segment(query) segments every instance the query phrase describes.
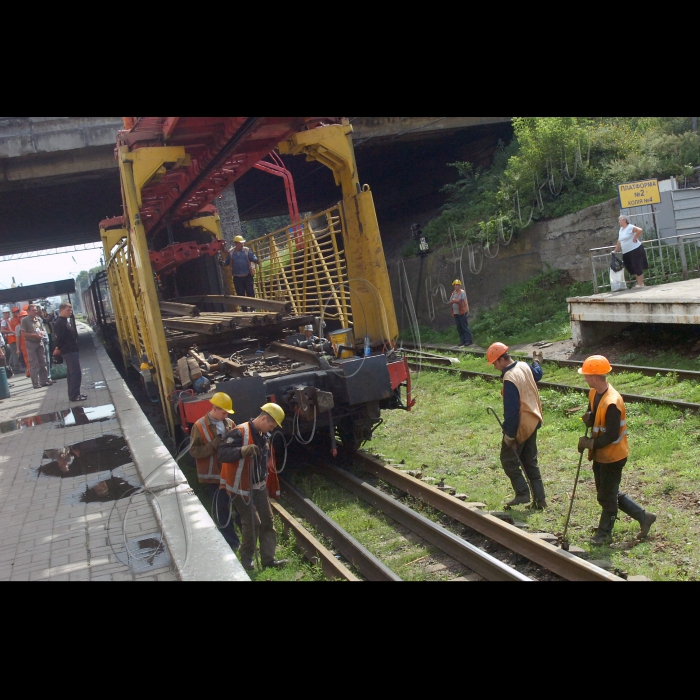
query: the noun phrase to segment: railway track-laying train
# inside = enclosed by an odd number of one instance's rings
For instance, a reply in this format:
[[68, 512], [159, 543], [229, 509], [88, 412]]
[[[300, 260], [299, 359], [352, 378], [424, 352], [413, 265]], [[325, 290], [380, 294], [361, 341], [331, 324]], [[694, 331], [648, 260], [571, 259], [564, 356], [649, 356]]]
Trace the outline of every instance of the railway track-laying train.
[[[287, 413], [282, 432], [304, 443], [324, 441], [335, 452], [337, 436], [345, 449], [353, 451], [369, 438], [381, 421], [381, 409], [409, 409], [413, 404], [408, 363], [396, 355], [397, 321], [372, 193], [358, 178], [350, 126], [344, 119], [323, 117], [142, 117], [124, 119], [128, 127], [119, 133], [116, 150], [121, 179], [124, 215], [100, 222], [107, 270], [97, 277], [83, 299], [93, 325], [118, 347], [126, 368], [139, 373], [153, 402], [160, 402], [171, 435], [188, 434], [192, 424], [209, 409], [212, 393], [222, 391], [231, 396], [238, 421], [250, 419], [268, 400], [280, 404]], [[253, 167], [285, 177], [292, 224], [248, 243], [260, 263], [253, 267], [256, 300], [236, 298], [230, 268], [219, 265], [226, 253], [216, 201], [232, 183]], [[302, 219], [298, 217], [292, 179], [279, 155], [303, 155], [330, 168], [342, 193], [342, 200], [325, 211]]]

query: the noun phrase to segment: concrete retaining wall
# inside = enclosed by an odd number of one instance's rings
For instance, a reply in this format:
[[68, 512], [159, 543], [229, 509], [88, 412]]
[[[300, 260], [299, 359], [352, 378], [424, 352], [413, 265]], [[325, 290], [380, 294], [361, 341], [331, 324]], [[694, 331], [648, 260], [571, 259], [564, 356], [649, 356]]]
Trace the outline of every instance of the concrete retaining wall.
[[[567, 271], [574, 280], [583, 281], [592, 279], [589, 256], [590, 249], [616, 243], [618, 230], [619, 203], [616, 198], [565, 217], [534, 224], [514, 238], [509, 246], [500, 248], [498, 257], [491, 259], [484, 257], [483, 267], [479, 275], [471, 274], [467, 247], [463, 250], [461, 262], [451, 249], [436, 250], [426, 257], [404, 260], [406, 275], [420, 325], [436, 329], [445, 329], [453, 324], [450, 309], [442, 304], [441, 296], [429, 294], [428, 288], [434, 291], [441, 283], [449, 296], [454, 278], [460, 278], [465, 284], [470, 304], [470, 316], [474, 316], [497, 303], [500, 293], [505, 287], [526, 281], [549, 266]], [[403, 320], [400, 290], [406, 286], [406, 280], [400, 280], [399, 256], [388, 262], [400, 328], [404, 328], [408, 319], [405, 313]], [[431, 320], [433, 303], [435, 318]]]

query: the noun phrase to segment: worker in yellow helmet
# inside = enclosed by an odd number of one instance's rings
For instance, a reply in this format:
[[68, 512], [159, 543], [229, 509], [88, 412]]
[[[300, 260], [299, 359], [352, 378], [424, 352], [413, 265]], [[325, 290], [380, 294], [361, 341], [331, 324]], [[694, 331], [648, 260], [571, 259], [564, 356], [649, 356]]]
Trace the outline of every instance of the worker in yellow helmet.
[[454, 291], [447, 305], [451, 305], [460, 340], [459, 347], [470, 347], [473, 343], [473, 338], [468, 323], [469, 306], [467, 296], [462, 284], [461, 280], [454, 280], [453, 285]]
[[[527, 363], [514, 361], [509, 354], [509, 348], [502, 343], [495, 343], [487, 350], [487, 362], [502, 373], [503, 387], [502, 393], [504, 408], [503, 437], [501, 449], [501, 464], [515, 491], [515, 498], [506, 505], [510, 507], [531, 503], [534, 509], [543, 510], [547, 508], [545, 489], [538, 464], [537, 433], [543, 422], [543, 412], [539, 394], [538, 385], [545, 373], [537, 360], [531, 366]], [[521, 469], [524, 469], [532, 489], [532, 495]]]
[[224, 393], [216, 393], [210, 400], [211, 407], [208, 413], [197, 421], [192, 427], [189, 453], [195, 458], [199, 483], [205, 485], [207, 494], [212, 500], [212, 517], [230, 546], [236, 551], [240, 546], [240, 541], [231, 517], [230, 499], [226, 491], [220, 489], [221, 463], [218, 457], [218, 450], [224, 442], [226, 434], [235, 428], [235, 423], [229, 416], [234, 414], [231, 397]]
[[271, 439], [271, 432], [282, 426], [286, 415], [278, 404], [268, 403], [263, 406], [258, 417], [238, 426], [227, 434], [224, 444], [219, 448], [218, 455], [222, 464], [221, 485], [228, 492], [241, 519], [242, 541], [240, 552], [241, 563], [246, 570], [253, 571], [256, 546], [259, 538], [262, 568], [282, 568], [288, 561], [276, 559], [277, 534], [274, 525], [274, 520], [269, 498], [280, 499], [280, 489], [276, 466], [275, 454]]
[[583, 419], [586, 426], [592, 429], [592, 437], [582, 437], [579, 442], [579, 453], [588, 450], [588, 459], [593, 462], [593, 469], [598, 501], [603, 510], [597, 531], [591, 543], [598, 546], [610, 543], [614, 526], [619, 510], [640, 523], [639, 539], [646, 538], [657, 519], [655, 514], [649, 513], [625, 494], [619, 491], [623, 469], [626, 465], [629, 454], [627, 416], [624, 398], [609, 384], [607, 375], [613, 370], [609, 362], [604, 356], [594, 356], [587, 359], [579, 371], [591, 389], [589, 397], [589, 409]]

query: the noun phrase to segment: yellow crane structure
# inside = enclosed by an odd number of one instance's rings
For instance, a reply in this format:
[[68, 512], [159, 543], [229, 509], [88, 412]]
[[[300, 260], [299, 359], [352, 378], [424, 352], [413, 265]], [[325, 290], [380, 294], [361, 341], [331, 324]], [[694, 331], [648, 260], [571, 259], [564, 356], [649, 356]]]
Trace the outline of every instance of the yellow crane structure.
[[[160, 306], [165, 301], [161, 282], [151, 263], [162, 244], [173, 243], [173, 230], [187, 230], [203, 242], [223, 240], [219, 215], [210, 205], [221, 192], [276, 147], [281, 154], [300, 155], [331, 168], [343, 199], [334, 207], [249, 243], [260, 261], [254, 277], [259, 298], [290, 302], [296, 317], [312, 316], [335, 320], [339, 326], [352, 329], [359, 349], [368, 337], [371, 347], [380, 353], [391, 351], [398, 336], [396, 313], [372, 193], [368, 185], [360, 185], [352, 142], [352, 127], [346, 121], [332, 118], [139, 118], [119, 134], [116, 152], [121, 181], [123, 216], [101, 222], [100, 229], [121, 352], [126, 366], [137, 366], [146, 381], [154, 381], [172, 435], [178, 417], [169, 398], [176, 390], [169, 339]], [[224, 295], [232, 295], [231, 274], [224, 274]]]

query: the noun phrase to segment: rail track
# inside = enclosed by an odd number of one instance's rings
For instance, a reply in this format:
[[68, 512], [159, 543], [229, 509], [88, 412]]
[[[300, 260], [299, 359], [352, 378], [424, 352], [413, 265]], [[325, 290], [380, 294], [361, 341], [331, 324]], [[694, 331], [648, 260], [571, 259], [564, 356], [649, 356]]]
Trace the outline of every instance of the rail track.
[[[638, 373], [644, 376], [656, 377], [658, 375], [675, 375], [679, 381], [700, 381], [700, 372], [670, 368], [639, 366], [619, 364], [612, 364], [613, 372], [621, 372]], [[446, 352], [456, 355], [471, 355], [477, 357], [485, 357], [487, 352], [460, 348], [455, 348], [447, 345], [433, 344], [422, 344], [421, 347], [430, 350], [441, 352]], [[583, 365], [582, 361], [545, 359], [545, 363], [549, 363], [564, 368], [579, 368]], [[410, 352], [416, 352], [416, 347], [411, 343], [404, 343], [404, 347]], [[521, 359], [527, 356], [522, 353], [512, 352], [511, 354], [514, 358]]]
[[[481, 378], [487, 381], [500, 381], [500, 376], [494, 374], [469, 370], [457, 369], [448, 364], [449, 358], [428, 357], [429, 362], [423, 362], [424, 357], [408, 352], [409, 366], [414, 371], [446, 372], [465, 379]], [[646, 403], [661, 406], [667, 406], [682, 410], [700, 412], [700, 404], [670, 399], [659, 398], [651, 396], [631, 394], [620, 391], [621, 395], [626, 402], [633, 403]], [[541, 388], [550, 389], [560, 392], [575, 392], [588, 396], [590, 389], [585, 387], [542, 381], [537, 385]], [[422, 360], [419, 362], [411, 361], [411, 357]], [[617, 365], [618, 369], [623, 366]], [[648, 368], [650, 371], [655, 368]], [[671, 372], [674, 370], [665, 370]]]
[[[622, 579], [509, 524], [453, 497], [360, 451], [356, 456], [356, 462], [362, 469], [386, 484], [421, 501], [508, 551], [520, 556], [565, 580], [618, 582]], [[330, 463], [322, 462], [317, 465], [318, 473], [343, 487], [487, 581], [513, 581], [528, 582], [532, 579], [422, 515], [366, 481]], [[282, 483], [283, 497], [312, 527], [332, 542], [335, 549], [369, 581], [401, 581], [399, 577], [304, 495], [283, 478]], [[312, 562], [321, 561], [326, 578], [354, 581], [358, 580], [333, 554], [281, 507], [275, 507], [285, 523], [285, 529], [293, 530], [300, 548]]]

